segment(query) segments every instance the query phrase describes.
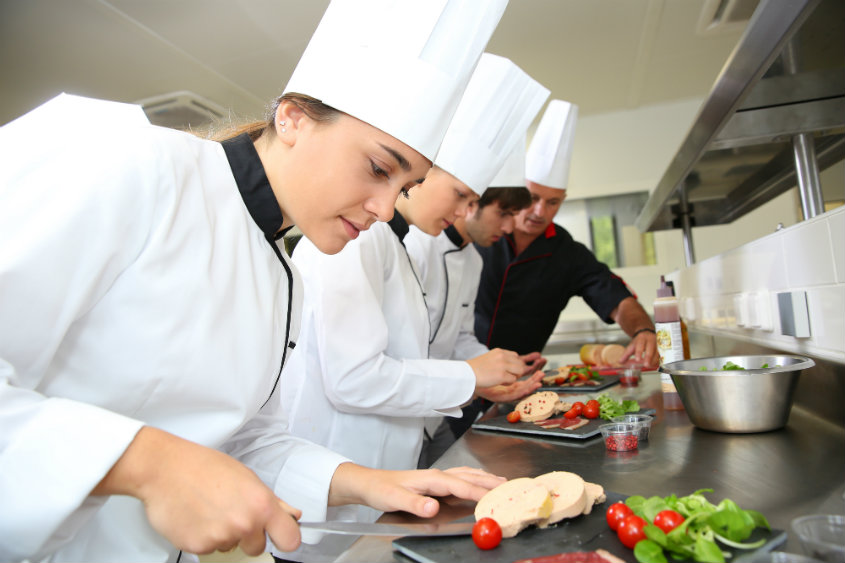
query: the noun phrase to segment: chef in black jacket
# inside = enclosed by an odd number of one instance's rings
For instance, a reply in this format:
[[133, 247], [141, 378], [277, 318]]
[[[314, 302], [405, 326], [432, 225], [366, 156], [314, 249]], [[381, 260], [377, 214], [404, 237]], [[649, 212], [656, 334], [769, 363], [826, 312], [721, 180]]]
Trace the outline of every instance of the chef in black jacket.
[[484, 261], [475, 312], [475, 334], [487, 347], [501, 347], [523, 353], [543, 349], [569, 299], [577, 294], [607, 323], [615, 322], [632, 338], [621, 361], [630, 360], [647, 365], [656, 365], [658, 359], [654, 326], [651, 319], [621, 278], [612, 273], [606, 265], [598, 261], [589, 249], [574, 239], [565, 229], [552, 221], [565, 197], [577, 107], [561, 100], [553, 100], [549, 104], [526, 155], [526, 184], [532, 195], [532, 205], [517, 216], [514, 231], [488, 248], [477, 247]]

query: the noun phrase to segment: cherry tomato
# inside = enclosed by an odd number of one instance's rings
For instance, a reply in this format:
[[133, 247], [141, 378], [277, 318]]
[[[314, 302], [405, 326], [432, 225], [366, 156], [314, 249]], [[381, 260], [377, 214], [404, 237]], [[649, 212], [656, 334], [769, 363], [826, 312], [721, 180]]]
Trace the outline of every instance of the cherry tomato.
[[592, 404], [589, 401], [583, 408], [582, 413], [584, 417], [590, 419], [594, 419], [598, 417], [600, 413], [600, 407], [596, 404]]
[[596, 399], [592, 399], [588, 401], [587, 401], [586, 405], [592, 405], [598, 408], [600, 407], [600, 403]]
[[627, 547], [633, 549], [638, 542], [646, 537], [643, 529], [646, 524], [645, 520], [639, 516], [633, 514], [626, 517], [621, 521], [617, 530], [618, 539]]
[[580, 415], [582, 411], [584, 406], [585, 406], [583, 402], [578, 401], [572, 404], [572, 410], [576, 410], [577, 415]]
[[666, 533], [668, 533], [679, 525], [684, 522], [685, 518], [679, 513], [673, 510], [667, 509], [657, 513], [654, 519], [654, 525], [655, 525]]
[[477, 521], [473, 527], [472, 534], [473, 540], [477, 547], [483, 550], [493, 549], [500, 544], [502, 537], [502, 531], [498, 523], [493, 518], [485, 517]]
[[508, 422], [513, 423], [519, 422], [521, 418], [521, 415], [519, 411], [510, 411], [512, 412], [508, 413], [506, 418]]
[[618, 529], [619, 525], [624, 518], [634, 513], [627, 505], [622, 502], [616, 502], [609, 506], [606, 512], [606, 519], [610, 529], [615, 531]]
[[559, 377], [555, 378], [555, 384], [558, 385], [563, 385], [567, 380], [566, 378], [561, 376], [562, 377]]
[[564, 417], [568, 419], [572, 419], [580, 415], [579, 414], [574, 408], [564, 413]]

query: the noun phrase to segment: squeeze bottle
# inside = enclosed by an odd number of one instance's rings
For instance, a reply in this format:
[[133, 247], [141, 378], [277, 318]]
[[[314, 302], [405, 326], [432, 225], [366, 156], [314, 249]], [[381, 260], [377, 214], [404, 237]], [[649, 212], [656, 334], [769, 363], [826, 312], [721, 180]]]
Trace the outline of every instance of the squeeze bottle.
[[[684, 359], [683, 341], [678, 303], [673, 291], [666, 283], [664, 276], [661, 276], [661, 285], [657, 292], [657, 298], [654, 303], [654, 316], [657, 346], [661, 365]], [[661, 371], [661, 385], [665, 410], [682, 410], [683, 406], [670, 375]]]

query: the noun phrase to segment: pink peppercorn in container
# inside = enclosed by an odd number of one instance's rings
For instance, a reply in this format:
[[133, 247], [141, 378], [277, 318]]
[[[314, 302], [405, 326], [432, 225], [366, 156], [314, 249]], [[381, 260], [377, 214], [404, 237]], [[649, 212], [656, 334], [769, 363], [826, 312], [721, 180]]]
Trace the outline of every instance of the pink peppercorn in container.
[[639, 441], [638, 430], [634, 424], [622, 423], [611, 423], [601, 425], [599, 428], [602, 434], [607, 450], [617, 452], [637, 450]]

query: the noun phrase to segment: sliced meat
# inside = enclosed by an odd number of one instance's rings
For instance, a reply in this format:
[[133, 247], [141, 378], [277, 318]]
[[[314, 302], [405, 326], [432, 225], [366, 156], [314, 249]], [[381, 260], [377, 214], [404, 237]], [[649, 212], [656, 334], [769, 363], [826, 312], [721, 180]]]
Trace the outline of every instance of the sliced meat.
[[585, 418], [580, 417], [576, 417], [572, 419], [566, 419], [565, 416], [558, 426], [560, 429], [565, 430], [572, 431], [584, 426], [588, 424], [589, 420]]
[[512, 562], [515, 563], [625, 563], [623, 560], [611, 554], [605, 550], [600, 549], [589, 552], [575, 552], [561, 553], [553, 555], [523, 559]]
[[618, 344], [611, 344], [603, 347], [601, 354], [601, 364], [611, 366], [617, 367], [622, 365], [621, 360], [626, 348]]
[[553, 504], [548, 489], [540, 482], [530, 478], [518, 478], [505, 482], [486, 493], [479, 501], [475, 509], [475, 516], [476, 520], [486, 517], [494, 518], [501, 528], [503, 538], [513, 537], [520, 531], [530, 525], [546, 520], [551, 513]]
[[584, 480], [578, 475], [570, 472], [556, 471], [537, 476], [534, 480], [542, 484], [547, 488], [552, 499], [552, 510], [547, 519], [537, 524], [540, 528], [559, 522], [565, 518], [569, 518], [583, 514], [587, 501], [587, 497]]
[[588, 500], [584, 510], [584, 514], [589, 514], [591, 511], [594, 505], [602, 503], [606, 500], [606, 496], [602, 486], [594, 483], [586, 482], [585, 485], [585, 489], [587, 494]]
[[532, 422], [546, 419], [557, 412], [560, 403], [557, 393], [550, 391], [545, 391], [532, 394], [519, 402], [514, 409], [520, 413], [520, 420], [526, 422]]

